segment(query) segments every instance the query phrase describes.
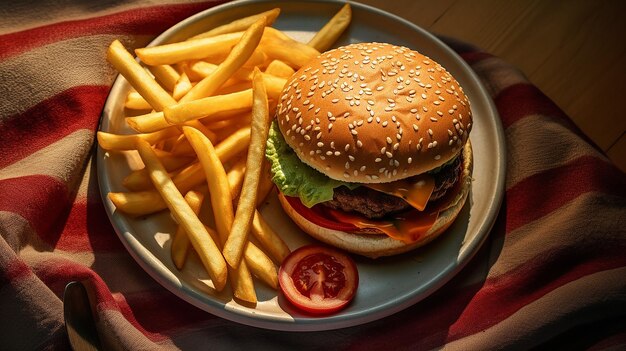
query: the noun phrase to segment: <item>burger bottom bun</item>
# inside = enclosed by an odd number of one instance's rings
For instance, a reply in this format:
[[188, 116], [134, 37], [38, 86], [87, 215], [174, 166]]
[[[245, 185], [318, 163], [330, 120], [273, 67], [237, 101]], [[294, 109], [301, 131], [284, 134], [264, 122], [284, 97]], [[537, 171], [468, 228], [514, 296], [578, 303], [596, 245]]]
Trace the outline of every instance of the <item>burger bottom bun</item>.
[[288, 202], [280, 191], [278, 196], [281, 204], [287, 214], [302, 230], [311, 236], [327, 244], [353, 253], [372, 258], [400, 254], [420, 247], [430, 242], [448, 229], [462, 210], [471, 188], [471, 178], [473, 166], [472, 150], [469, 139], [463, 150], [464, 162], [460, 180], [461, 186], [459, 191], [446, 209], [441, 212], [432, 227], [417, 242], [405, 243], [382, 234], [358, 234], [330, 229], [320, 226], [310, 221], [297, 212]]

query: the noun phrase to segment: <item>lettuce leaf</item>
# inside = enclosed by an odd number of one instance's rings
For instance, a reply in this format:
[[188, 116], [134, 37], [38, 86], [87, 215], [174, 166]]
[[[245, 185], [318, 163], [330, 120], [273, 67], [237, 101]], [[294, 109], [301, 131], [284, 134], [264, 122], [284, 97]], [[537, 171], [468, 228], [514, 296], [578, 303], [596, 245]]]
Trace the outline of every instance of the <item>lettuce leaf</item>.
[[285, 140], [276, 122], [273, 122], [269, 131], [266, 150], [266, 157], [269, 161], [271, 165], [271, 170], [274, 182], [282, 193], [288, 196], [300, 198], [301, 202], [309, 208], [319, 203], [331, 200], [333, 199], [333, 189], [343, 185], [351, 189], [357, 188], [360, 184], [338, 181], [330, 178], [302, 162]]

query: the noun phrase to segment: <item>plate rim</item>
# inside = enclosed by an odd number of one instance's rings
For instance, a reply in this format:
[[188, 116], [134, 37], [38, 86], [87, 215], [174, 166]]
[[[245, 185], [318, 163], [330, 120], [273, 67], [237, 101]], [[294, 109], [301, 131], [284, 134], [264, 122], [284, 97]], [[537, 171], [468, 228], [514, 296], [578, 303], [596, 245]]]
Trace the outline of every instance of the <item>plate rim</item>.
[[[109, 190], [105, 185], [100, 170], [105, 169], [104, 160], [105, 151], [98, 144], [96, 169], [99, 190], [109, 221], [126, 249], [141, 268], [161, 285], [178, 297], [199, 308], [218, 317], [241, 324], [273, 330], [290, 331], [318, 331], [338, 329], [367, 323], [392, 315], [417, 303], [438, 290], [461, 271], [484, 243], [495, 223], [503, 201], [505, 189], [506, 159], [504, 131], [496, 107], [487, 90], [478, 76], [462, 58], [444, 42], [432, 33], [409, 21], [396, 15], [366, 4], [350, 2], [351, 8], [376, 14], [400, 23], [426, 37], [433, 42], [448, 55], [454, 57], [464, 72], [480, 89], [480, 96], [491, 113], [495, 129], [497, 162], [496, 191], [488, 207], [489, 211], [480, 221], [477, 229], [479, 240], [472, 241], [458, 257], [454, 265], [452, 261], [431, 279], [433, 282], [416, 297], [415, 290], [407, 292], [401, 296], [397, 296], [390, 302], [372, 307], [365, 313], [357, 313], [361, 316], [341, 315], [290, 320], [270, 317], [259, 318], [231, 307], [204, 294], [199, 293], [181, 284], [165, 266], [149, 264], [149, 261], [158, 260], [154, 255], [129, 233], [131, 229], [126, 221], [121, 222], [114, 218], [114, 207], [106, 195]], [[280, 4], [278, 0], [237, 0], [209, 8], [187, 17], [155, 37], [147, 46], [157, 45], [164, 41], [182, 28], [186, 27], [207, 16], [251, 3]], [[119, 73], [115, 79], [104, 106], [98, 125], [98, 130], [102, 130], [102, 125], [105, 119], [106, 111], [113, 107], [110, 98], [116, 92], [124, 88], [126, 81]], [[346, 1], [336, 0], [299, 0], [292, 2], [309, 3], [321, 3], [343, 5]], [[140, 252], [147, 256], [142, 257]]]

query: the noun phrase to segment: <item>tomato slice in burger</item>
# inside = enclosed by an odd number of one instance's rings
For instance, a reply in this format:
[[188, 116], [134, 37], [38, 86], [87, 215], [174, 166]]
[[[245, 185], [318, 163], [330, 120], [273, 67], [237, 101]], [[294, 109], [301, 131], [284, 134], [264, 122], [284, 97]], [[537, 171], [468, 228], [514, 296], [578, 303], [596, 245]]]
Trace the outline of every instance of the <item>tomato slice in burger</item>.
[[293, 305], [302, 310], [314, 314], [327, 314], [335, 312], [345, 307], [354, 297], [358, 284], [358, 272], [354, 261], [347, 255], [329, 247], [314, 245], [308, 245], [293, 251], [283, 262], [279, 270], [279, 284], [284, 295]]

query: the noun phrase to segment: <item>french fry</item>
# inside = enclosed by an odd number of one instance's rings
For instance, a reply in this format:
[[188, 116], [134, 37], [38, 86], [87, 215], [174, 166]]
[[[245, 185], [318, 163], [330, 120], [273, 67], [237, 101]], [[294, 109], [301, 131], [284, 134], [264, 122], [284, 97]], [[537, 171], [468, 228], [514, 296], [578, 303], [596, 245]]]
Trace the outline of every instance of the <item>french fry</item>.
[[265, 73], [268, 74], [285, 79], [290, 77], [296, 72], [293, 68], [282, 61], [275, 59], [266, 67]]
[[212, 116], [210, 121], [206, 121], [200, 119], [207, 128], [212, 131], [215, 132], [219, 139], [227, 138], [231, 133], [226, 134], [222, 134], [222, 130], [225, 128], [229, 128], [235, 125], [241, 126], [238, 128], [243, 128], [245, 125], [250, 125], [251, 115], [251, 111], [248, 109], [241, 110], [233, 110], [221, 113], [216, 114]]
[[272, 260], [260, 249], [252, 243], [247, 243], [244, 253], [244, 259], [239, 266], [239, 270], [243, 266], [247, 265], [252, 273], [268, 285], [274, 289], [278, 289], [278, 277], [277, 270]]
[[240, 264], [244, 249], [247, 242], [256, 206], [257, 191], [263, 163], [265, 155], [265, 147], [269, 129], [269, 117], [268, 98], [263, 81], [263, 77], [260, 71], [256, 68], [253, 80], [253, 99], [251, 132], [251, 136], [246, 165], [246, 171], [242, 188], [232, 228], [223, 249], [223, 253], [224, 257], [230, 266], [236, 268]]
[[271, 26], [274, 22], [280, 13], [280, 8], [274, 8], [274, 9], [250, 16], [246, 17], [236, 20], [224, 25], [219, 26], [210, 30], [194, 36], [188, 39], [189, 40], [199, 39], [212, 37], [217, 35], [230, 33], [242, 31], [244, 30], [260, 19], [265, 18], [266, 23], [264, 24], [267, 26]]
[[[173, 146], [172, 149], [172, 153], [176, 155], [182, 155], [180, 156], [195, 154], [191, 146], [186, 138], [182, 134], [181, 137]], [[191, 126], [199, 130], [213, 143], [217, 143], [217, 136], [214, 132], [210, 130], [200, 122], [197, 120], [191, 120], [193, 121], [186, 122], [185, 125]]]
[[252, 226], [252, 235], [260, 242], [262, 246], [274, 260], [279, 265], [290, 252], [289, 248], [279, 235], [273, 230], [265, 220], [262, 215], [258, 210], [255, 210]]
[[245, 173], [246, 162], [246, 158], [242, 158], [234, 163], [230, 170], [227, 173], [227, 177], [230, 187], [231, 195], [233, 199], [236, 199], [239, 195], [242, 186]]
[[[145, 167], [140, 169], [134, 170], [127, 176], [123, 179], [122, 185], [129, 190], [134, 191], [141, 191], [154, 189], [148, 173]], [[154, 149], [154, 150], [164, 167], [168, 172], [172, 172], [190, 164], [196, 158], [188, 157], [180, 157], [182, 156], [172, 154], [171, 152], [163, 151], [159, 149]]]
[[159, 193], [167, 205], [177, 222], [182, 226], [210, 276], [216, 290], [221, 291], [224, 287], [227, 280], [228, 270], [218, 247], [206, 230], [204, 226], [190, 207], [174, 184], [149, 144], [145, 141], [140, 139], [137, 142], [137, 149], [149, 172], [152, 180]]
[[180, 134], [180, 131], [174, 127], [170, 127], [152, 133], [140, 134], [119, 135], [106, 132], [98, 131], [97, 136], [98, 142], [101, 147], [106, 150], [115, 150], [119, 151], [126, 150], [132, 150], [136, 148], [135, 144], [137, 139], [145, 140], [150, 144], [154, 144], [157, 142]]
[[288, 79], [278, 77], [268, 74], [262, 74], [267, 93], [269, 99], [276, 100], [278, 99], [287, 80]]
[[125, 108], [133, 110], [151, 110], [152, 106], [136, 91], [130, 91], [127, 96], [124, 105]]
[[[214, 211], [220, 211], [215, 216], [215, 220], [217, 232], [223, 243], [227, 236], [232, 225], [233, 218], [232, 199], [230, 195], [230, 188], [224, 168], [209, 139], [204, 136], [200, 131], [188, 126], [183, 126], [183, 132], [196, 152], [201, 165], [205, 173], [210, 193], [211, 204]], [[232, 265], [230, 269], [231, 275], [231, 285], [237, 297], [245, 301], [256, 302], [256, 295], [253, 287], [251, 288], [252, 283], [249, 272], [245, 264], [235, 271]]]
[[190, 90], [185, 96], [180, 99], [180, 102], [192, 101], [202, 97], [210, 96], [222, 86], [250, 57], [258, 45], [262, 37], [266, 22], [264, 17], [251, 25], [243, 34], [240, 41], [235, 45], [226, 58], [216, 69], [213, 73], [203, 79]]
[[174, 99], [179, 100], [187, 94], [192, 88], [192, 84], [188, 76], [184, 71], [180, 76], [179, 80], [176, 83], [173, 90], [172, 95]]
[[251, 81], [236, 81], [232, 84], [227, 84], [231, 82], [226, 82], [216, 93], [216, 95], [222, 95], [234, 93], [243, 91], [252, 88], [252, 84]]
[[204, 59], [207, 57], [224, 55], [231, 50], [229, 49], [241, 39], [243, 32], [237, 32], [233, 33], [223, 34], [207, 38], [205, 38], [155, 46], [151, 47], [141, 48], [135, 50], [136, 55], [147, 65], [156, 65], [173, 64], [187, 60]]
[[267, 27], [263, 38], [259, 47], [267, 54], [269, 59], [278, 59], [295, 68], [299, 68], [305, 64], [309, 60], [318, 56], [320, 52], [314, 48], [306, 44], [298, 42], [279, 30], [271, 27]]
[[271, 177], [271, 173], [270, 164], [266, 158], [263, 161], [263, 169], [262, 169], [257, 192], [258, 193], [256, 206], [260, 207], [274, 187], [275, 186], [273, 182]]
[[221, 239], [227, 237], [230, 230], [231, 223], [234, 216], [232, 208], [232, 199], [230, 195], [230, 187], [228, 183], [227, 176], [220, 159], [216, 153], [215, 149], [208, 139], [199, 131], [193, 127], [183, 126], [183, 132], [185, 136], [195, 150], [205, 175], [212, 175], [205, 180], [207, 180], [211, 197], [211, 203], [215, 211], [220, 209], [220, 214], [215, 218], [217, 231]]
[[148, 70], [153, 74], [157, 82], [165, 89], [170, 92], [174, 90], [174, 87], [180, 76], [178, 72], [170, 65], [157, 65], [153, 66], [147, 66]]
[[331, 20], [324, 25], [321, 30], [317, 32], [313, 38], [307, 44], [321, 52], [328, 50], [337, 40], [349, 25], [351, 21], [352, 15], [350, 4], [346, 3], [331, 19]]
[[171, 126], [164, 118], [163, 112], [154, 112], [146, 114], [137, 116], [127, 117], [125, 119], [126, 124], [137, 132], [140, 133], [146, 133], [155, 132]]
[[[190, 245], [189, 239], [183, 227], [179, 225], [172, 239], [170, 248], [171, 252], [172, 260], [177, 269], [181, 270], [184, 266]], [[184, 197], [185, 200], [189, 205], [193, 212], [198, 216], [204, 197], [202, 193], [194, 191], [189, 191]]]
[[107, 59], [138, 93], [151, 105], [154, 110], [160, 111], [166, 106], [177, 103], [132, 56], [124, 47], [119, 40], [114, 40], [110, 45], [107, 52]]
[[140, 216], [156, 212], [168, 207], [156, 190], [152, 190], [150, 191], [124, 192], [111, 192], [107, 195], [116, 208], [117, 210], [132, 216]]
[[299, 50], [295, 48], [287, 46], [283, 43], [279, 42], [273, 43], [267, 43], [263, 44], [262, 49], [267, 55], [269, 59], [277, 59], [282, 61], [297, 69], [303, 66], [309, 61], [319, 55], [319, 53], [311, 55], [304, 51]]
[[[209, 121], [209, 117], [215, 114], [225, 111], [252, 108], [252, 89], [243, 91], [225, 95], [212, 96], [192, 101], [180, 103], [169, 107], [163, 111], [164, 120], [167, 125], [172, 124], [181, 124], [195, 119], [204, 118]], [[139, 119], [134, 116], [127, 119]]]
[[[211, 74], [217, 69], [218, 65], [201, 60], [192, 62], [189, 66], [190, 71], [194, 73], [197, 77], [205, 78]], [[244, 67], [233, 73], [232, 79], [236, 81], [250, 81], [252, 76], [252, 70]]]

